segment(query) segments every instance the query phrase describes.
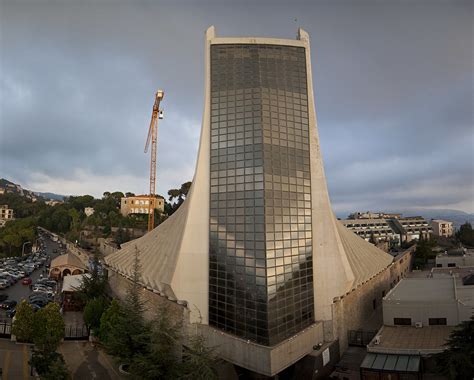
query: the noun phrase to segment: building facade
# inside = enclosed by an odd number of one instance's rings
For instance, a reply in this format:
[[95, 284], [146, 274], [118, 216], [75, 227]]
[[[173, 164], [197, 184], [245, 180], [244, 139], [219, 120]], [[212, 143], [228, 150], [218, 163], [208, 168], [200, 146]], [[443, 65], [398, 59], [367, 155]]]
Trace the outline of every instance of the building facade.
[[12, 220], [13, 220], [14, 216], [14, 214], [13, 209], [9, 209], [8, 206], [9, 205], [0, 205], [0, 227], [3, 227], [6, 223], [7, 221]]
[[454, 231], [453, 227], [453, 223], [448, 221], [442, 220], [432, 220], [430, 224], [432, 228], [433, 234], [437, 236], [448, 237], [446, 238], [453, 236]]
[[121, 198], [121, 206], [120, 211], [123, 216], [127, 216], [131, 214], [148, 214], [150, 201], [152, 202], [151, 209], [157, 209], [161, 212], [165, 211], [164, 210], [164, 200], [162, 197], [158, 196], [150, 198], [150, 195], [139, 195], [137, 196], [125, 197]]
[[142, 265], [141, 282], [150, 292], [183, 306], [191, 331], [202, 333], [210, 346], [218, 346], [220, 356], [231, 363], [271, 377], [308, 354], [323, 355], [319, 348], [327, 344], [338, 344], [339, 334], [345, 335], [334, 318], [334, 302], [392, 266], [393, 258], [346, 229], [336, 218], [331, 208], [320, 151], [313, 94], [309, 35], [300, 28], [297, 39], [216, 37], [214, 27], [206, 31], [205, 98], [202, 127], [195, 173], [187, 198], [174, 214], [152, 231], [137, 240], [123, 244], [121, 249], [105, 257], [112, 283], [120, 284], [119, 277], [131, 278], [133, 258], [137, 249]]

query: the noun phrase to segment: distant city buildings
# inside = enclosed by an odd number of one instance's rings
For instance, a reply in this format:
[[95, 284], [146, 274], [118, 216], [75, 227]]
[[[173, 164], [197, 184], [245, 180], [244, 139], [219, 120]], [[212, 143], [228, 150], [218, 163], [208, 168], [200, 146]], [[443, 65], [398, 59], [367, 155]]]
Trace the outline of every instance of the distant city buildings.
[[392, 213], [374, 212], [367, 211], [365, 212], [355, 212], [349, 215], [347, 219], [388, 219], [399, 218], [403, 215], [401, 214], [396, 213]]
[[123, 216], [127, 216], [131, 214], [148, 214], [150, 201], [152, 202], [151, 209], [157, 209], [161, 212], [165, 211], [164, 210], [164, 199], [160, 196], [156, 196], [152, 198], [148, 195], [140, 195], [136, 196], [125, 197], [121, 198], [121, 206], [120, 211]]
[[374, 244], [385, 243], [387, 248], [399, 245], [403, 243], [422, 238], [429, 238], [432, 232], [431, 228], [427, 221], [422, 216], [402, 217], [402, 214], [373, 213], [371, 212], [358, 212], [350, 215], [350, 218], [341, 221], [343, 225], [364, 239]]
[[442, 220], [432, 220], [431, 223], [430, 222], [433, 232], [433, 234], [437, 236], [447, 237], [447, 238], [452, 236], [454, 231], [453, 227], [453, 223], [448, 221]]
[[14, 214], [13, 209], [9, 209], [8, 206], [9, 205], [0, 205], [0, 227], [3, 227], [6, 223], [7, 221], [12, 220], [13, 220], [14, 216]]

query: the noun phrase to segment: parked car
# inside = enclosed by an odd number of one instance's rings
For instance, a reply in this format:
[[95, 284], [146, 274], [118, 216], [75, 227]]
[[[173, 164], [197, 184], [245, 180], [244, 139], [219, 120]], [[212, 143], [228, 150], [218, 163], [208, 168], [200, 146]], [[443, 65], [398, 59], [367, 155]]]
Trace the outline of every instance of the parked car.
[[17, 303], [15, 300], [6, 300], [0, 303], [0, 308], [7, 309], [7, 310], [11, 309], [15, 307]]
[[[6, 311], [6, 313], [7, 317], [12, 318], [16, 315], [16, 307], [14, 308]], [[37, 304], [30, 304], [34, 312], [35, 312], [42, 308], [43, 307]]]
[[28, 277], [27, 277], [23, 279], [22, 282], [23, 285], [30, 285], [32, 283], [32, 279]]

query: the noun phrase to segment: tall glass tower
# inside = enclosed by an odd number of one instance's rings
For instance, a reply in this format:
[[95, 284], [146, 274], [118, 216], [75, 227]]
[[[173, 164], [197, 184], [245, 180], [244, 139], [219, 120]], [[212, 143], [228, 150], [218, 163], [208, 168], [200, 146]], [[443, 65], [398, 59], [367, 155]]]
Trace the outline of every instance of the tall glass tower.
[[219, 44], [211, 46], [211, 111], [210, 192], [209, 323], [228, 332], [268, 345], [273, 345], [296, 333], [314, 322], [313, 293], [311, 210], [311, 186], [307, 82], [305, 49], [300, 47], [265, 44]]
[[[347, 329], [355, 327], [339, 314], [336, 307], [340, 299], [386, 270], [393, 258], [346, 229], [332, 213], [320, 149], [313, 93], [309, 35], [301, 28], [296, 39], [216, 36], [214, 26], [206, 30], [204, 109], [197, 161], [191, 188], [185, 201], [174, 214], [152, 231], [140, 238], [124, 244], [121, 249], [105, 258], [109, 270], [114, 272], [109, 281], [122, 292], [121, 279], [133, 276], [134, 255], [138, 249], [142, 266], [141, 281], [144, 291], [153, 303], [167, 302], [189, 327], [187, 331], [202, 335], [209, 346], [216, 347], [220, 357], [241, 367], [272, 377], [311, 352], [321, 343], [347, 340]], [[372, 312], [372, 302], [361, 302], [355, 313]], [[372, 295], [364, 296], [363, 300], [372, 299]]]

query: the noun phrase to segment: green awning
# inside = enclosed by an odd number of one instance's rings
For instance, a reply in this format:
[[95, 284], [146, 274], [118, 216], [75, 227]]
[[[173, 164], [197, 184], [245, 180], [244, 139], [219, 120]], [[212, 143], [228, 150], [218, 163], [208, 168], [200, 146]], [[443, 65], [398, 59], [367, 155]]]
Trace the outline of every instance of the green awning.
[[414, 355], [400, 355], [388, 354], [368, 353], [365, 357], [360, 367], [363, 369], [374, 370], [388, 371], [397, 372], [407, 372], [418, 373], [420, 370], [420, 356]]

